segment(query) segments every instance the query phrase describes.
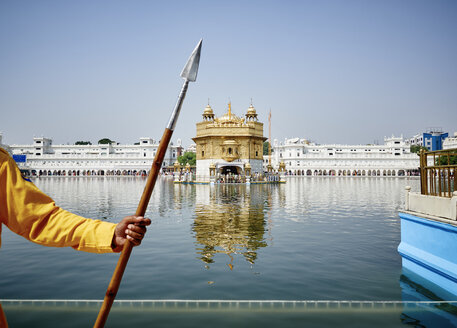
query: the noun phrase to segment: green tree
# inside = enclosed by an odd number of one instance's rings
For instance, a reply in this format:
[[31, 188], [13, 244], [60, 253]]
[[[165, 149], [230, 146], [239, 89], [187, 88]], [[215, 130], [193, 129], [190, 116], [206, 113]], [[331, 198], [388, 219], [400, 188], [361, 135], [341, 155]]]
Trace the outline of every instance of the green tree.
[[423, 149], [424, 151], [428, 151], [428, 149], [426, 147], [417, 145], [411, 145], [410, 148], [411, 153], [420, 153], [420, 150]]
[[77, 141], [76, 140], [75, 145], [91, 145], [93, 144], [89, 141]]
[[437, 165], [457, 165], [457, 155], [450, 155], [448, 156], [440, 156], [439, 159], [436, 159]]
[[108, 138], [102, 138], [104, 139], [100, 139], [98, 142], [98, 144], [110, 144], [114, 142], [115, 141], [113, 141]]
[[[267, 141], [266, 140], [263, 144], [263, 155], [268, 155], [269, 142]], [[271, 148], [271, 153], [273, 153], [273, 148]]]
[[183, 155], [178, 157], [178, 162], [183, 166], [187, 164], [188, 163], [192, 166], [196, 165], [196, 154], [192, 152], [185, 152]]

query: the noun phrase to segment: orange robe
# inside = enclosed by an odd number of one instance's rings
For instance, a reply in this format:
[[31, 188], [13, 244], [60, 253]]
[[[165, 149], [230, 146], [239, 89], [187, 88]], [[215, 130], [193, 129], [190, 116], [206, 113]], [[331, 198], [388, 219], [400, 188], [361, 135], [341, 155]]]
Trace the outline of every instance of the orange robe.
[[12, 231], [31, 241], [45, 246], [62, 247], [70, 246], [77, 250], [96, 253], [103, 253], [112, 252], [111, 244], [116, 224], [84, 218], [64, 210], [57, 206], [51, 198], [42, 192], [31, 182], [24, 179], [14, 161], [5, 150], [0, 148], [0, 222], [5, 225]]
[[[57, 206], [51, 198], [42, 192], [31, 182], [24, 179], [15, 162], [4, 149], [0, 148], [0, 247], [2, 223], [12, 231], [31, 241], [45, 246], [62, 247], [71, 247], [77, 250], [96, 253], [114, 252], [111, 246], [116, 224], [84, 218], [64, 210]], [[0, 327], [7, 327], [6, 320], [0, 305]]]

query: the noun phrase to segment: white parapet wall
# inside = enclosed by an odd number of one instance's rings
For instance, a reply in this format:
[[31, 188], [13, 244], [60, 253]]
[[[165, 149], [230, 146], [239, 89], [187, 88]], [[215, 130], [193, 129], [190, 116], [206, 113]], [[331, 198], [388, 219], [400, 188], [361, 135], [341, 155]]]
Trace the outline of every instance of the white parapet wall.
[[423, 214], [430, 216], [456, 221], [457, 219], [457, 191], [454, 191], [452, 198], [444, 197], [425, 195], [418, 193], [410, 192], [411, 188], [406, 186], [405, 210], [408, 211], [415, 212]]

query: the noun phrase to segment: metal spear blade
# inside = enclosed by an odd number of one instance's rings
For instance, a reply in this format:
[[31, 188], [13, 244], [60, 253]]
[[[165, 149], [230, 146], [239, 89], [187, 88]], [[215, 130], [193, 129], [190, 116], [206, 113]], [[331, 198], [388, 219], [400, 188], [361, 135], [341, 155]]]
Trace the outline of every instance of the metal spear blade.
[[173, 131], [176, 125], [177, 119], [179, 115], [185, 95], [186, 95], [189, 82], [193, 82], [196, 81], [200, 58], [202, 43], [202, 39], [201, 39], [188, 60], [180, 76], [185, 79], [180, 93], [177, 100], [176, 104], [166, 128]]
[[181, 73], [181, 77], [189, 81], [194, 82], [196, 81], [199, 66], [200, 56], [202, 44], [202, 39], [201, 39], [189, 58]]

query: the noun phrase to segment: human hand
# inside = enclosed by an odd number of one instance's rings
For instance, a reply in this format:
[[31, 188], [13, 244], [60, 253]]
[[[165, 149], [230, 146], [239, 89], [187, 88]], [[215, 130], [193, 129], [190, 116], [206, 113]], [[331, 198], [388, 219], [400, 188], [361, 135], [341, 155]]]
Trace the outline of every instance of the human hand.
[[113, 237], [112, 244], [112, 248], [114, 252], [118, 252], [122, 251], [123, 247], [127, 240], [131, 242], [134, 247], [140, 245], [146, 231], [146, 226], [151, 225], [151, 220], [147, 218], [140, 216], [127, 216], [120, 221], [117, 225]]

